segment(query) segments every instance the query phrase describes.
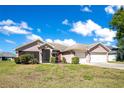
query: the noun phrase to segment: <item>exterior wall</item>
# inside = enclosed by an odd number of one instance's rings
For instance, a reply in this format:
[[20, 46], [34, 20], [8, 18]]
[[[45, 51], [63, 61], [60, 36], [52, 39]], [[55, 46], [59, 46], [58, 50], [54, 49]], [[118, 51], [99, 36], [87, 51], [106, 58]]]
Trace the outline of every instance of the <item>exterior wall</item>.
[[81, 64], [85, 64], [86, 62], [86, 58], [79, 58], [79, 63]]
[[75, 56], [79, 57], [79, 63], [81, 64], [85, 64], [88, 58], [89, 58], [86, 54], [86, 53], [79, 51], [75, 51], [75, 54], [71, 52], [68, 52], [62, 55], [62, 56], [66, 58], [67, 63], [71, 63], [72, 57], [76, 57]]
[[79, 57], [79, 63], [82, 64], [86, 63], [86, 53], [85, 53], [81, 51], [75, 51], [75, 56]]
[[67, 62], [67, 63], [71, 63], [72, 57], [76, 56], [73, 54], [75, 53], [69, 52], [64, 53], [62, 56], [65, 57], [65, 58]]
[[90, 63], [90, 55], [87, 51], [86, 54], [86, 63]]
[[108, 57], [108, 61], [116, 61], [117, 54], [109, 54]]
[[67, 63], [71, 63], [71, 60], [73, 56], [74, 58], [74, 54], [66, 54], [68, 55], [63, 55], [64, 58], [65, 56], [65, 58], [67, 62]]

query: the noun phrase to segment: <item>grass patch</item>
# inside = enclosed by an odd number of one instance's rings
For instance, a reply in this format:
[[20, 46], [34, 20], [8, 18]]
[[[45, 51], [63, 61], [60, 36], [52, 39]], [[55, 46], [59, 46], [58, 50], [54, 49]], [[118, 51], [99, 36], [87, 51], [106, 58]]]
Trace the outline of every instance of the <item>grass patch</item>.
[[124, 61], [109, 61], [109, 63], [121, 64], [124, 64]]
[[82, 77], [86, 80], [93, 80], [93, 76], [91, 75], [85, 75]]
[[26, 65], [22, 64], [18, 65], [13, 62], [0, 62], [0, 87], [19, 88], [40, 88], [40, 87], [44, 88], [48, 87], [46, 88], [81, 88], [85, 87], [98, 88], [109, 88], [107, 87], [115, 88], [119, 88], [119, 87], [123, 88], [124, 86], [124, 70], [113, 69], [105, 68], [98, 67], [85, 65], [73, 64], [42, 64]]

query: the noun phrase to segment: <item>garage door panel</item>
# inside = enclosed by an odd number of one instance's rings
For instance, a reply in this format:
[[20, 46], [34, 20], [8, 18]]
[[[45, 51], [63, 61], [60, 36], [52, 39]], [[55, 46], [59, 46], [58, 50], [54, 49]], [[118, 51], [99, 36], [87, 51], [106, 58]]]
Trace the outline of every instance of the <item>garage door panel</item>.
[[107, 55], [105, 54], [91, 54], [91, 63], [102, 63], [107, 61]]

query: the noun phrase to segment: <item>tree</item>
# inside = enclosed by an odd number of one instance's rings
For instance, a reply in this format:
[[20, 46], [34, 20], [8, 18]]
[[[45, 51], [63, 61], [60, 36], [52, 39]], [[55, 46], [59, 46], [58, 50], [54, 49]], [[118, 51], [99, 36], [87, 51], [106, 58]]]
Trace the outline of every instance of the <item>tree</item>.
[[115, 39], [117, 40], [117, 45], [119, 49], [119, 51], [123, 52], [124, 54], [123, 48], [124, 50], [124, 8], [122, 7], [114, 14], [110, 23], [110, 29], [116, 30], [117, 31]]

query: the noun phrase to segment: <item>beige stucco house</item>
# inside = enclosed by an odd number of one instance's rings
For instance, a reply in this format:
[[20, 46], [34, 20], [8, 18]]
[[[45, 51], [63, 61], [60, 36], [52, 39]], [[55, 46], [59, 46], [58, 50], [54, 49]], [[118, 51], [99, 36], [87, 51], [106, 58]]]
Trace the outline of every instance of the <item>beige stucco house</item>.
[[72, 63], [71, 62], [72, 57], [76, 56], [79, 57], [80, 61], [79, 63], [83, 64], [84, 63], [91, 63], [98, 62], [102, 63], [103, 62], [107, 62], [108, 60], [108, 54], [110, 51], [110, 49], [102, 44], [103, 43], [97, 43], [88, 45], [84, 44], [77, 44], [70, 46], [65, 46], [60, 44], [54, 43], [47, 43], [43, 41], [39, 40], [34, 40], [36, 41], [33, 41], [17, 48], [14, 50], [16, 50], [16, 54], [18, 54], [15, 56], [19, 56], [27, 53], [29, 54], [29, 53], [34, 55], [39, 61], [39, 63], [49, 63], [49, 61], [50, 57], [55, 56], [58, 60], [58, 62], [61, 62], [62, 57], [65, 57], [68, 63]]

